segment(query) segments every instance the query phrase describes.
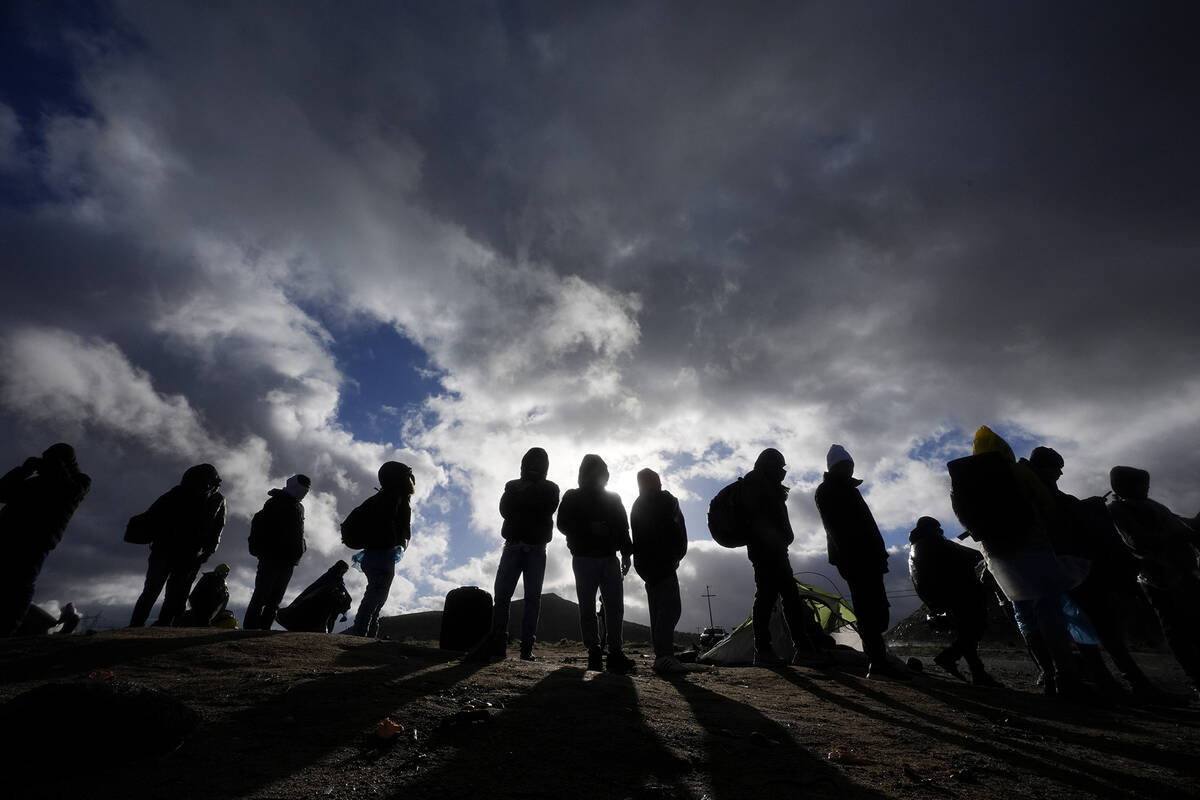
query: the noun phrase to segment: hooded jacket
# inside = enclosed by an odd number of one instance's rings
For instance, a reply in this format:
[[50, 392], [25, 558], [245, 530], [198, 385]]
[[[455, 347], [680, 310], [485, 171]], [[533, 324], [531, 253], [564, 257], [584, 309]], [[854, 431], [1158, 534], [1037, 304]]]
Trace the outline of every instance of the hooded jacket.
[[198, 558], [207, 559], [217, 549], [226, 519], [226, 505], [224, 496], [212, 486], [219, 484], [219, 477], [212, 465], [202, 464], [190, 468], [185, 472], [181, 483], [158, 498], [145, 513], [155, 534], [150, 546], [153, 552], [184, 560]]
[[559, 504], [559, 486], [546, 479], [549, 463], [547, 453], [541, 448], [532, 448], [522, 457], [520, 478], [507, 482], [498, 508], [504, 521], [501, 532], [504, 541], [533, 545], [543, 545], [551, 541], [554, 524], [553, 516]]
[[1200, 541], [1196, 531], [1162, 504], [1148, 498], [1149, 475], [1146, 471], [1130, 467], [1114, 467], [1109, 475], [1115, 496], [1110, 500], [1108, 508], [1119, 533], [1136, 560], [1141, 581], [1157, 588], [1169, 588], [1188, 575], [1197, 572], [1197, 545]]
[[972, 598], [978, 598], [983, 592], [983, 587], [976, 577], [975, 568], [984, 557], [980, 552], [945, 538], [939, 526], [919, 526], [910, 533], [909, 571], [911, 579], [919, 598], [935, 613], [954, 609]]
[[66, 445], [55, 445], [39, 460], [31, 459], [0, 477], [0, 524], [0, 532], [9, 548], [20, 548], [33, 552], [50, 552], [60, 543], [71, 518], [90, 488], [91, 478], [79, 470], [72, 450]]
[[747, 533], [747, 554], [751, 561], [785, 555], [788, 547], [794, 540], [794, 533], [790, 523], [786, 505], [789, 490], [781, 484], [781, 478], [758, 465], [746, 474], [738, 486], [737, 508], [745, 514], [744, 529]]
[[297, 565], [306, 550], [306, 542], [304, 534], [304, 505], [284, 489], [271, 489], [268, 493], [269, 497], [261, 510], [254, 515], [251, 523], [250, 544], [251, 554], [261, 559]]
[[606, 464], [598, 455], [589, 454], [582, 459], [578, 478], [579, 488], [568, 490], [563, 496], [558, 512], [557, 527], [566, 537], [569, 550], [574, 556], [597, 557], [613, 556], [619, 550], [623, 556], [631, 556], [632, 549], [627, 514], [619, 495], [605, 490], [609, 474]]
[[826, 472], [815, 494], [815, 502], [827, 536], [828, 561], [843, 575], [882, 574], [888, 571], [888, 553], [877, 524], [858, 488], [863, 481], [852, 477], [845, 477]]
[[634, 569], [647, 585], [652, 585], [674, 573], [687, 550], [687, 539], [686, 526], [677, 500], [670, 492], [660, 489], [640, 493], [632, 508], [630, 518], [632, 532], [633, 562]]

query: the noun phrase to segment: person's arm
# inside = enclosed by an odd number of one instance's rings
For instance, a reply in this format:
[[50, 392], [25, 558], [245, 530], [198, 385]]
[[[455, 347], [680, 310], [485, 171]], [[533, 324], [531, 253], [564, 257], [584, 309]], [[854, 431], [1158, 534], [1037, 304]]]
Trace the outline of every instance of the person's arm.
[[11, 503], [19, 496], [19, 486], [37, 470], [42, 460], [36, 457], [30, 457], [22, 464], [10, 470], [0, 478], [0, 503]]
[[204, 540], [202, 544], [202, 561], [207, 561], [219, 546], [220, 539], [226, 520], [226, 505], [224, 496], [217, 492], [218, 501], [212, 517], [206, 527]]

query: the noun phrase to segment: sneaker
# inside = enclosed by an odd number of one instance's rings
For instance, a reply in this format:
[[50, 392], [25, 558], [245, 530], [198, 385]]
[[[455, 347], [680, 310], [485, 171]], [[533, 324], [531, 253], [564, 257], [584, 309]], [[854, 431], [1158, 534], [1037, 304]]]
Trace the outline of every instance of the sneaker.
[[603, 652], [598, 648], [588, 650], [588, 659], [587, 670], [592, 671], [604, 671]]
[[873, 663], [869, 665], [867, 676], [868, 679], [877, 680], [893, 680], [903, 682], [908, 682], [912, 680], [912, 676], [908, 673], [900, 669], [889, 662], [884, 661], [880, 663]]
[[685, 665], [673, 656], [660, 656], [654, 662], [652, 666], [652, 671], [660, 675], [673, 675], [684, 674], [688, 671]]
[[947, 651], [943, 651], [933, 658], [935, 664], [948, 673], [960, 680], [966, 681], [966, 678], [958, 667], [958, 659], [954, 657]]
[[607, 671], [617, 674], [626, 674], [634, 672], [636, 668], [635, 663], [620, 651], [613, 651], [608, 655], [607, 662]]
[[773, 667], [783, 666], [787, 663], [786, 660], [777, 655], [771, 646], [760, 648], [756, 646], [754, 654], [753, 661], [754, 666]]
[[524, 661], [537, 661], [536, 657], [533, 655], [531, 650], [522, 650], [520, 653], [520, 659]]

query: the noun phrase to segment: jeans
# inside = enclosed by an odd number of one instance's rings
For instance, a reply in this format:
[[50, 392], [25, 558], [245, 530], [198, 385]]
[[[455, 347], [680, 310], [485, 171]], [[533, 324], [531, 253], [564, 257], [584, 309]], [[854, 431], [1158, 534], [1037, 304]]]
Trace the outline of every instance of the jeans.
[[155, 626], [173, 626], [186, 610], [187, 598], [204, 559], [200, 557], [161, 554], [151, 550], [144, 587], [134, 607], [130, 627], [140, 627], [144, 625], [165, 583], [166, 593]]
[[293, 574], [294, 566], [289, 562], [260, 559], [258, 565], [253, 593], [248, 606], [243, 624], [244, 629], [250, 630], [255, 629], [270, 630], [275, 620], [275, 616]]
[[494, 586], [494, 603], [492, 627], [493, 632], [503, 632], [507, 635], [511, 600], [519, 577], [523, 576], [524, 606], [521, 634], [521, 649], [523, 653], [531, 653], [535, 640], [540, 608], [540, 599], [546, 565], [546, 555], [545, 546], [516, 543], [506, 543], [503, 549]]
[[396, 569], [396, 559], [392, 548], [365, 550], [361, 565], [368, 582], [352, 628], [353, 634], [374, 638], [378, 635], [380, 612], [387, 599]]
[[602, 557], [572, 556], [572, 566], [575, 577], [580, 617], [581, 634], [585, 647], [589, 650], [600, 649], [600, 643], [596, 611], [596, 595], [598, 589], [604, 606], [609, 654], [622, 651], [623, 603], [623, 585], [619, 559], [615, 555]]
[[681, 600], [677, 573], [672, 572], [669, 576], [661, 579], [652, 584], [646, 583], [646, 591], [648, 600], [652, 641], [656, 657], [670, 656], [674, 655], [674, 632], [681, 616]]

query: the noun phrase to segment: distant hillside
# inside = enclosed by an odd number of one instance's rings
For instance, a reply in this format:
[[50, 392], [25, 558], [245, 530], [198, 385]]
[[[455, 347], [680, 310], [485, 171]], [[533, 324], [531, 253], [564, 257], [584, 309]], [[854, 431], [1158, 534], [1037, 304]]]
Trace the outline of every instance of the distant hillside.
[[[542, 594], [538, 630], [538, 640], [543, 642], [578, 641], [580, 637], [578, 604], [552, 593]], [[380, 619], [380, 632], [394, 640], [435, 641], [439, 640], [442, 611], [425, 611]], [[632, 643], [650, 643], [650, 628], [646, 625], [623, 621], [623, 640]], [[524, 600], [520, 599], [512, 601], [508, 630], [511, 638], [519, 639], [521, 622], [524, 611]], [[675, 642], [682, 644], [690, 644], [696, 639], [694, 635], [676, 631]]]

